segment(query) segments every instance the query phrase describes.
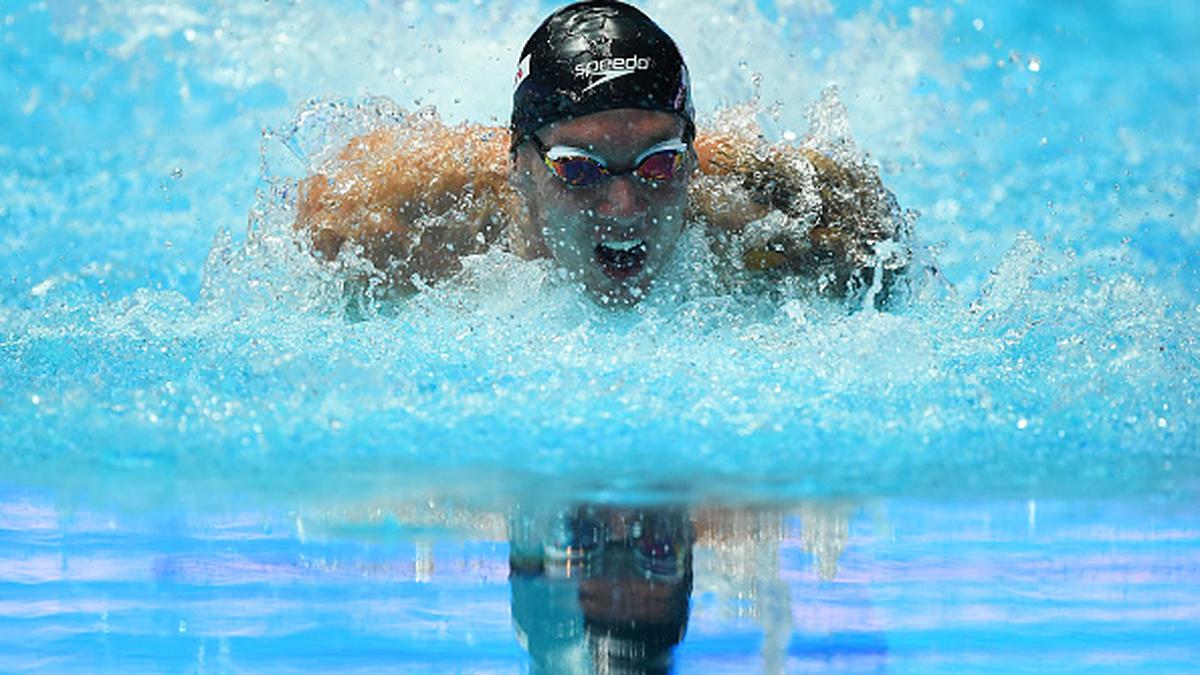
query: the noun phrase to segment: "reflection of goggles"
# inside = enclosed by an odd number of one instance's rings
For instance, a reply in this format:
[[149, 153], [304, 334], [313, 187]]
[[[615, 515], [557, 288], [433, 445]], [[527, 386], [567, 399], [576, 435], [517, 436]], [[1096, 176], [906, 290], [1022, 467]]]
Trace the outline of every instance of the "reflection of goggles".
[[650, 184], [658, 184], [670, 181], [680, 172], [688, 147], [684, 139], [675, 139], [654, 145], [642, 152], [635, 160], [631, 168], [619, 171], [611, 169], [605, 160], [594, 155], [583, 149], [567, 146], [546, 147], [537, 134], [531, 134], [527, 137], [532, 140], [546, 165], [557, 177], [571, 187], [588, 187], [596, 185], [610, 177], [631, 174]]
[[615, 536], [607, 521], [588, 512], [561, 515], [552, 537], [543, 544], [546, 558], [568, 568], [578, 565], [590, 571], [599, 572], [605, 561], [613, 558], [612, 554], [624, 551], [631, 553], [634, 568], [650, 579], [677, 580], [684, 575], [685, 557], [690, 547], [689, 526], [685, 519], [656, 516], [638, 513], [635, 518], [625, 521], [625, 536]]

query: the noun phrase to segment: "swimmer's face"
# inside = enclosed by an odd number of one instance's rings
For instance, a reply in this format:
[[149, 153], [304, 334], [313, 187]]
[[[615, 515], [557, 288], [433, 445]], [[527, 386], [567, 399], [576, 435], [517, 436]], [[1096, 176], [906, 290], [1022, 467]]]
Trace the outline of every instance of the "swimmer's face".
[[[513, 183], [524, 195], [530, 218], [522, 234], [531, 253], [549, 256], [602, 303], [629, 304], [639, 301], [672, 254], [683, 230], [688, 184], [697, 160], [689, 146], [680, 168], [670, 180], [653, 182], [631, 174], [612, 176], [591, 185], [580, 187], [568, 185], [546, 166], [533, 141], [520, 145], [514, 168]], [[598, 158], [617, 173], [632, 169], [637, 159], [658, 144], [682, 138], [685, 124], [678, 116], [660, 112], [624, 109], [600, 112], [551, 124], [536, 133], [545, 148], [576, 148]]]

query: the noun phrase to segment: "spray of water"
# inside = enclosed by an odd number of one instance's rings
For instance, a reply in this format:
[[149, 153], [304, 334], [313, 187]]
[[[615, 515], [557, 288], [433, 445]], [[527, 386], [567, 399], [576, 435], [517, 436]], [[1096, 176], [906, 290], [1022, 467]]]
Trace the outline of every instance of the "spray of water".
[[[799, 143], [850, 139], [854, 156], [879, 163], [904, 205], [924, 208], [914, 242], [940, 239], [960, 294], [918, 298], [894, 312], [854, 311], [789, 280], [730, 285], [722, 277], [695, 231], [650, 296], [629, 311], [598, 307], [546, 262], [524, 262], [499, 249], [468, 258], [457, 277], [379, 303], [384, 283], [352, 249], [333, 263], [319, 260], [292, 227], [296, 180], [329, 160], [350, 137], [433, 106], [446, 122], [503, 123], [512, 56], [540, 12], [512, 5], [450, 7], [368, 2], [349, 10], [297, 3], [217, 3], [211, 10], [183, 0], [165, 3], [50, 3], [46, 43], [67, 45], [66, 61], [98, 60], [123, 87], [123, 107], [100, 98], [101, 113], [134, 120], [140, 131], [39, 164], [37, 147], [11, 147], [1, 155], [9, 247], [28, 251], [5, 268], [13, 282], [0, 302], [0, 427], [6, 472], [61, 489], [192, 500], [253, 493], [268, 499], [349, 501], [404, 490], [518, 489], [547, 483], [620, 499], [665, 491], [738, 500], [811, 495], [1015, 493], [1083, 494], [1195, 489], [1200, 314], [1193, 298], [1156, 279], [1146, 253], [1111, 241], [1089, 246], [1089, 231], [1119, 226], [1068, 190], [1072, 157], [1044, 167], [1056, 196], [1057, 230], [1004, 209], [1022, 181], [965, 176], [953, 185], [945, 168], [994, 167], [1004, 156], [979, 159], [969, 138], [945, 147], [945, 124], [960, 124], [1003, 94], [963, 95], [980, 78], [948, 45], [966, 19], [960, 11], [920, 9], [896, 19], [877, 9], [845, 16], [821, 2], [778, 3], [772, 12], [732, 1], [704, 13], [672, 0], [648, 8], [679, 41], [691, 63], [704, 125], [732, 124], [718, 110], [756, 99], [754, 118], [771, 139]], [[17, 97], [53, 123], [80, 102]], [[63, 263], [54, 256], [56, 237], [86, 244]], [[836, 82], [845, 111], [819, 95]], [[260, 152], [247, 130], [266, 126]], [[144, 141], [152, 148], [124, 157], [121, 151]], [[363, 281], [381, 293], [360, 294], [351, 285]], [[183, 119], [192, 134], [167, 133]]]

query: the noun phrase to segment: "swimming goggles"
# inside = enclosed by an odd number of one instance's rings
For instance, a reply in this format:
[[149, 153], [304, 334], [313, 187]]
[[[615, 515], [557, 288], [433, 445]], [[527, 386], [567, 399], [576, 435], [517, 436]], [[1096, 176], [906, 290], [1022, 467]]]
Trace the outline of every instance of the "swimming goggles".
[[591, 187], [613, 176], [632, 174], [652, 185], [665, 183], [675, 178], [682, 168], [688, 145], [682, 138], [669, 140], [649, 147], [638, 156], [631, 167], [620, 171], [610, 168], [605, 160], [579, 148], [564, 146], [547, 147], [536, 134], [529, 134], [545, 164], [553, 174], [571, 187]]
[[633, 566], [648, 579], [673, 580], [683, 577], [686, 557], [690, 548], [690, 524], [673, 518], [655, 517], [649, 514], [640, 513], [626, 520], [624, 537], [615, 537], [604, 517], [584, 512], [559, 518], [555, 533], [543, 544], [546, 557], [560, 565], [588, 568], [593, 572], [603, 573], [604, 560], [611, 557], [612, 553], [623, 552], [631, 554]]

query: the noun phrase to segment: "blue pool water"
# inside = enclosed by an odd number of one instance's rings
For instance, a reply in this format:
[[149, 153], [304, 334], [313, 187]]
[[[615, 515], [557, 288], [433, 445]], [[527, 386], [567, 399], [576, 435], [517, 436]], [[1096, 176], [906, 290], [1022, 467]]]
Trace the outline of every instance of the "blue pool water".
[[[517, 47], [549, 7], [513, 3], [86, 1], [5, 4], [0, 10], [0, 611], [0, 670], [402, 670], [493, 672], [531, 668], [516, 633], [530, 633], [508, 572], [524, 513], [585, 504], [683, 508], [696, 527], [690, 621], [676, 659], [678, 672], [1039, 670], [1191, 671], [1200, 655], [1197, 513], [1200, 405], [1200, 8], [1119, 0], [1091, 3], [873, 2], [647, 3], [690, 60], [701, 119], [749, 101], [774, 139], [843, 130], [875, 162], [902, 205], [919, 212], [916, 234], [954, 288], [888, 313], [855, 312], [784, 289], [768, 294], [723, 291], [709, 281], [697, 247], [686, 247], [661, 290], [630, 312], [599, 309], [545, 267], [495, 253], [470, 260], [464, 275], [361, 321], [348, 321], [338, 279], [292, 242], [286, 186], [370, 119], [381, 95], [408, 112], [432, 105], [445, 120], [503, 123]], [[805, 114], [812, 104], [837, 98], [846, 112]]]

